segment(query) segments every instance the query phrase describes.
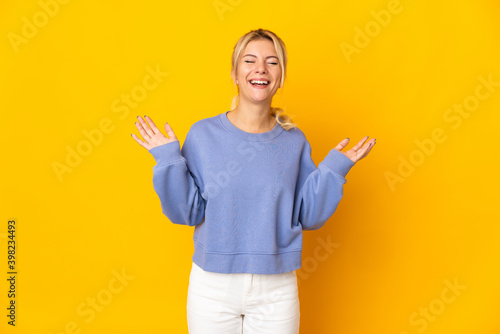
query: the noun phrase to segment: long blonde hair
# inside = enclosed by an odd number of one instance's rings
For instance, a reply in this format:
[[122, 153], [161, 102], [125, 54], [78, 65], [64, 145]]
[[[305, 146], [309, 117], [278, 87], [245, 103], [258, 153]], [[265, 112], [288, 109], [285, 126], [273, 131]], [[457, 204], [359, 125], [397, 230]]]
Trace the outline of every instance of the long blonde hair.
[[[238, 62], [242, 53], [250, 41], [265, 39], [272, 41], [274, 45], [276, 53], [277, 54], [282, 71], [280, 90], [283, 90], [284, 85], [284, 81], [286, 77], [287, 59], [287, 54], [285, 45], [281, 39], [277, 35], [270, 31], [265, 29], [259, 29], [255, 30], [252, 30], [241, 37], [235, 45], [232, 55], [232, 61], [231, 76], [235, 78], [238, 68]], [[289, 115], [285, 114], [283, 109], [278, 107], [271, 107], [270, 114], [275, 117], [278, 123], [286, 130], [288, 130], [297, 126], [292, 120]], [[236, 107], [237, 101], [239, 101], [239, 88], [238, 90], [238, 94], [232, 98], [231, 110]]]

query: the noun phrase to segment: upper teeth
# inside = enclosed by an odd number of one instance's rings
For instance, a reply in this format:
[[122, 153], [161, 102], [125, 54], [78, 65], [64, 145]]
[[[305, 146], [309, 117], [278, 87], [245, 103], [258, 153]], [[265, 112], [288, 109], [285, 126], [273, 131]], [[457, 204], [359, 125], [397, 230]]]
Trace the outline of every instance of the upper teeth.
[[263, 84], [268, 84], [268, 81], [251, 80], [250, 82], [252, 83]]

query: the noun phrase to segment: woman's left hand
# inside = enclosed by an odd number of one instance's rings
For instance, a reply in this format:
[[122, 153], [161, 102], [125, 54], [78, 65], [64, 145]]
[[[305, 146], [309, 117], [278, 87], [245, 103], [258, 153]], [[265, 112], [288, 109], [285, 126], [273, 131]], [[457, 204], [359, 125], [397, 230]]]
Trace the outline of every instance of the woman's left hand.
[[343, 140], [334, 148], [343, 154], [355, 163], [363, 158], [367, 156], [370, 151], [376, 143], [376, 139], [372, 139], [363, 146], [369, 136], [366, 136], [351, 149], [345, 152], [341, 152], [349, 142], [349, 137]]

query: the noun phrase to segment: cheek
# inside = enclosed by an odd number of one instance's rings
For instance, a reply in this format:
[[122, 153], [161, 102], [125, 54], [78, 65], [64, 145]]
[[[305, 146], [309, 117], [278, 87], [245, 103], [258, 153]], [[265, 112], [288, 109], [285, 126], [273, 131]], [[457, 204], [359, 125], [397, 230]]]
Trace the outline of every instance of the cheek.
[[279, 87], [282, 78], [281, 77], [281, 73], [277, 73], [274, 77], [275, 84]]
[[249, 75], [252, 72], [247, 69], [249, 68], [244, 68], [246, 69], [242, 69], [239, 74], [239, 78], [242, 80], [246, 80], [246, 79]]

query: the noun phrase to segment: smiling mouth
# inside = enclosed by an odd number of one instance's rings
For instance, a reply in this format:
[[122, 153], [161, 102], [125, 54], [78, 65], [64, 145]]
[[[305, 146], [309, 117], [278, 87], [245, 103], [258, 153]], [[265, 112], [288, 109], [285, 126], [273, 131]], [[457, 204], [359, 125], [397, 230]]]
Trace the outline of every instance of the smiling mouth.
[[270, 84], [270, 82], [268, 81], [251, 80], [250, 80], [249, 81], [249, 82], [252, 86], [257, 87], [264, 87]]

